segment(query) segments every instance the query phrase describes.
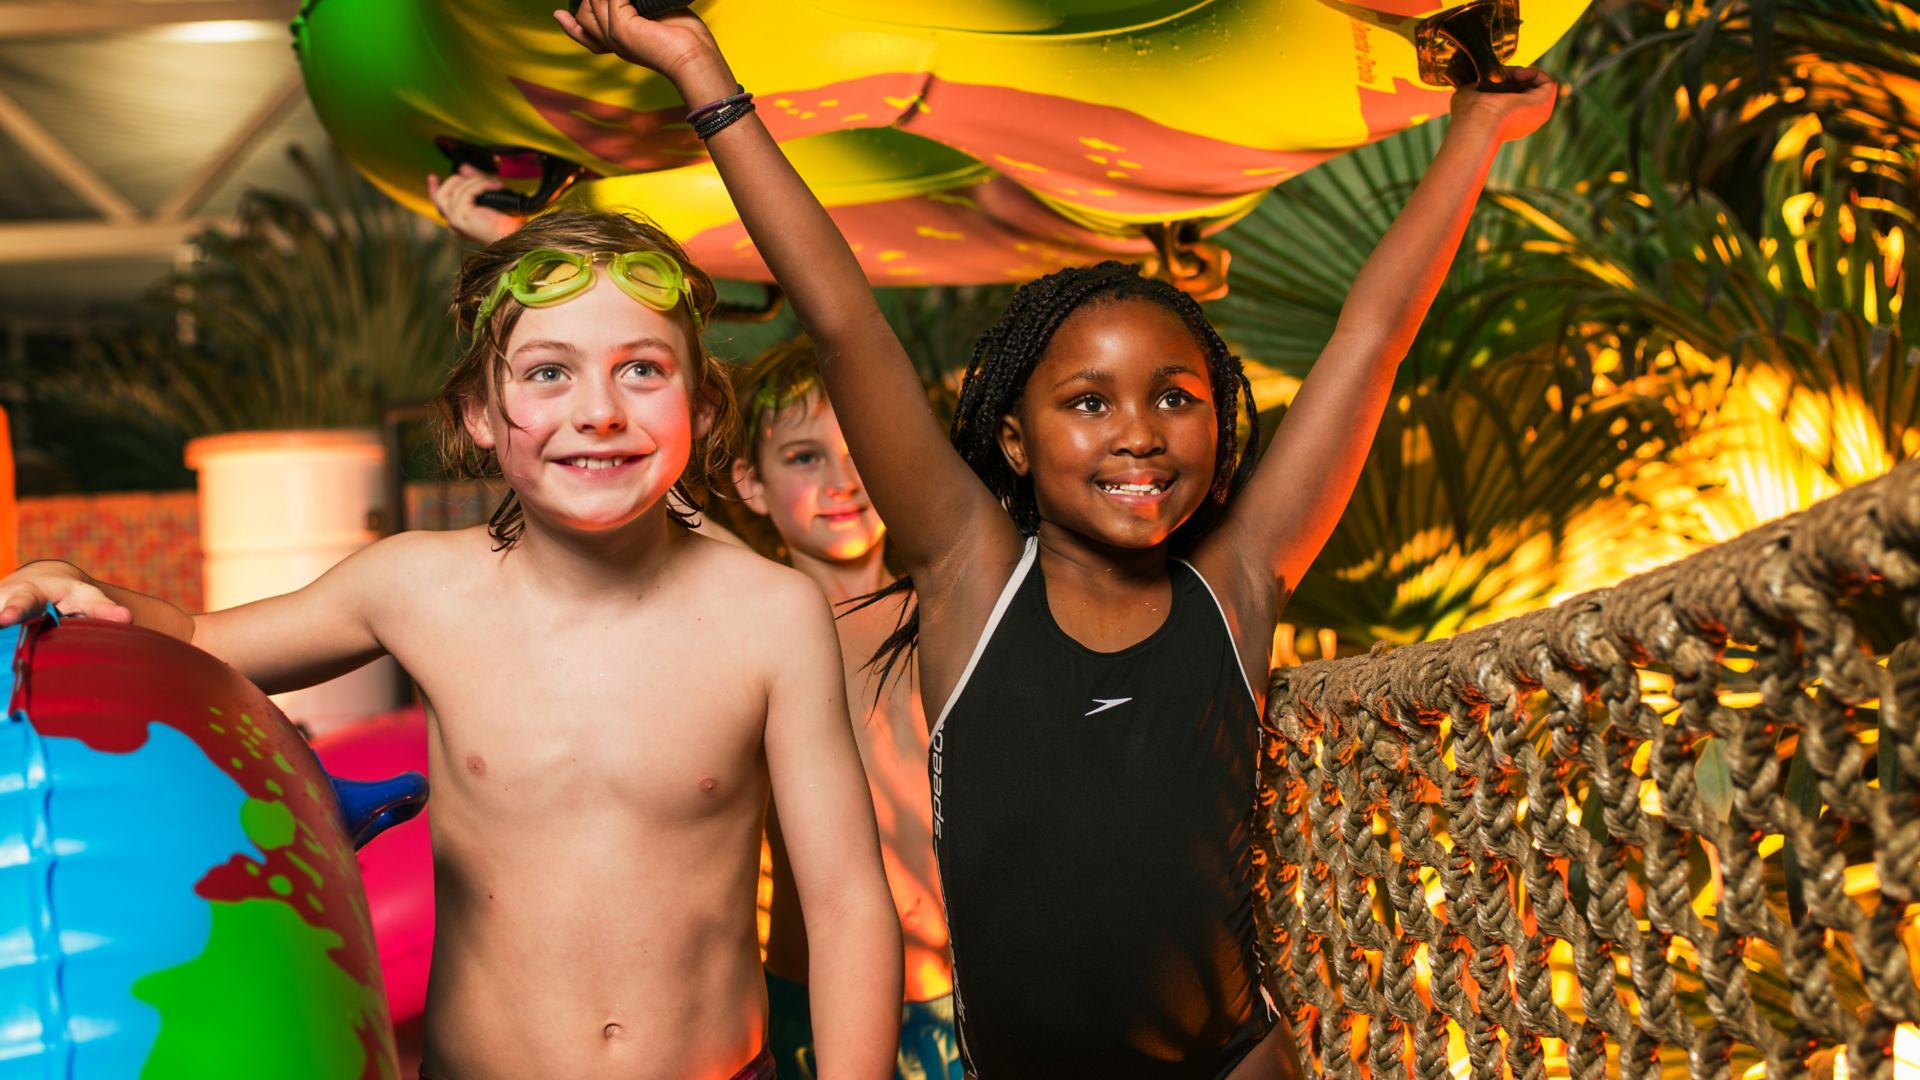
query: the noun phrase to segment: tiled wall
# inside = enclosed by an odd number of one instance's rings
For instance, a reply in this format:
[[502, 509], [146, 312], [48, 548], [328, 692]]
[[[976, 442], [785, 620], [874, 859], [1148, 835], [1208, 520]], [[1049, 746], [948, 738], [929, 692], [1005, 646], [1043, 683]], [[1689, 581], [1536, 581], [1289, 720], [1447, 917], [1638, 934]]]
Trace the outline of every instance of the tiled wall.
[[[96, 577], [165, 599], [191, 612], [202, 607], [202, 575], [197, 493], [186, 491], [22, 498], [18, 502], [19, 555], [22, 561], [40, 558], [61, 558], [79, 565]], [[452, 529], [484, 522], [494, 505], [486, 491], [473, 485], [413, 484], [407, 490], [408, 522], [415, 528]]]
[[57, 557], [74, 563], [99, 578], [165, 599], [192, 612], [201, 609], [202, 589], [197, 494], [191, 491], [21, 498], [18, 502], [19, 555], [22, 561]]

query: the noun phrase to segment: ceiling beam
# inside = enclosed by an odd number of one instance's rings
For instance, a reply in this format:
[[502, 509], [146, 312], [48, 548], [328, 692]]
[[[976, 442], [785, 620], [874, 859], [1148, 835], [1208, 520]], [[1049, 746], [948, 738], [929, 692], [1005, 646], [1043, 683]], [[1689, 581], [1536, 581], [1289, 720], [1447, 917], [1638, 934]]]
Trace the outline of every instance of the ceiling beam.
[[113, 258], [173, 258], [197, 233], [214, 226], [232, 226], [230, 221], [220, 218], [197, 218], [162, 222], [143, 220], [120, 223], [81, 221], [23, 222], [0, 223], [0, 265], [82, 261]]
[[162, 220], [180, 218], [195, 213], [215, 187], [240, 161], [305, 95], [304, 82], [299, 72], [295, 71], [267, 96], [227, 142], [207, 158], [197, 173], [165, 200], [153, 216]]
[[0, 91], [0, 129], [9, 135], [31, 156], [105, 218], [113, 222], [127, 221], [137, 217], [136, 209], [9, 96]]
[[119, 31], [183, 23], [236, 20], [289, 22], [298, 13], [299, 0], [176, 0], [151, 3], [106, 2], [82, 4], [64, 0], [10, 0], [0, 3], [0, 39], [38, 38]]

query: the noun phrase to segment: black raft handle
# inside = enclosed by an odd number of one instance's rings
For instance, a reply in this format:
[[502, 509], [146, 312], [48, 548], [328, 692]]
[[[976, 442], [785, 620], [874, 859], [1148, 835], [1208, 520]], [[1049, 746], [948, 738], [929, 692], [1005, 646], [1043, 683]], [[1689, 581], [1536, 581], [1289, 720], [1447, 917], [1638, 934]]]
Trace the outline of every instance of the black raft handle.
[[[692, 0], [631, 0], [631, 4], [638, 13], [647, 18], [657, 18], [675, 11], [685, 9], [691, 6]], [[581, 0], [569, 0], [569, 10], [577, 14]]]
[[1519, 24], [1518, 5], [1512, 0], [1475, 0], [1420, 21], [1414, 35], [1424, 80], [1432, 84], [1474, 87], [1483, 92], [1522, 92], [1525, 88], [1515, 83], [1505, 61], [1515, 54]]
[[448, 136], [441, 136], [435, 140], [438, 148], [453, 167], [470, 166], [483, 173], [499, 175], [499, 156], [504, 153], [537, 155], [541, 182], [532, 194], [522, 194], [505, 188], [482, 193], [475, 200], [477, 205], [517, 216], [525, 217], [544, 209], [577, 181], [588, 178], [589, 172], [585, 167], [547, 153], [523, 148], [486, 148]]

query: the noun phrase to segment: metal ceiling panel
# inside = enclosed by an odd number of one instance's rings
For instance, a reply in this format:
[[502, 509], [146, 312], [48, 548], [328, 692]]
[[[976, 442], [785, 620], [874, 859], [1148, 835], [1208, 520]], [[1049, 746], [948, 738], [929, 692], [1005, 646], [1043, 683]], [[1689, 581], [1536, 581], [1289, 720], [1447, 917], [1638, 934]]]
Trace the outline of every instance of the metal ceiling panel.
[[152, 213], [198, 174], [204, 162], [223, 148], [269, 94], [297, 70], [286, 40], [274, 37], [275, 24], [241, 25], [253, 38], [237, 40], [196, 40], [190, 35], [226, 24], [202, 23], [91, 37], [0, 42], [0, 92], [8, 95], [140, 212]]
[[305, 183], [288, 158], [288, 147], [299, 146], [316, 162], [324, 162], [333, 151], [331, 140], [304, 95], [284, 119], [263, 134], [235, 164], [234, 168], [210, 193], [200, 213], [222, 217], [233, 213], [245, 189], [254, 188], [299, 195], [306, 190]]
[[6, 179], [0, 183], [0, 221], [84, 219], [97, 218], [96, 212], [66, 184], [57, 179], [36, 159], [5, 133], [0, 133], [0, 176]]

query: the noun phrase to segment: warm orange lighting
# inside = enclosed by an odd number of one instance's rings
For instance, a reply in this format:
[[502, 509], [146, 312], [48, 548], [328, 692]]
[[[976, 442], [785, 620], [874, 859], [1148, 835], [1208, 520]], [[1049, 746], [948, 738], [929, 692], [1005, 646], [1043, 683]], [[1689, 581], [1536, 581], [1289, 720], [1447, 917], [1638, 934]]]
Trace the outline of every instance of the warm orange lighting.
[[[1920, 1029], [1912, 1024], [1902, 1024], [1896, 1030], [1893, 1053], [1895, 1080], [1920, 1080]], [[1835, 1055], [1832, 1080], [1848, 1080], [1851, 1074], [1846, 1052], [1843, 1048]]]

